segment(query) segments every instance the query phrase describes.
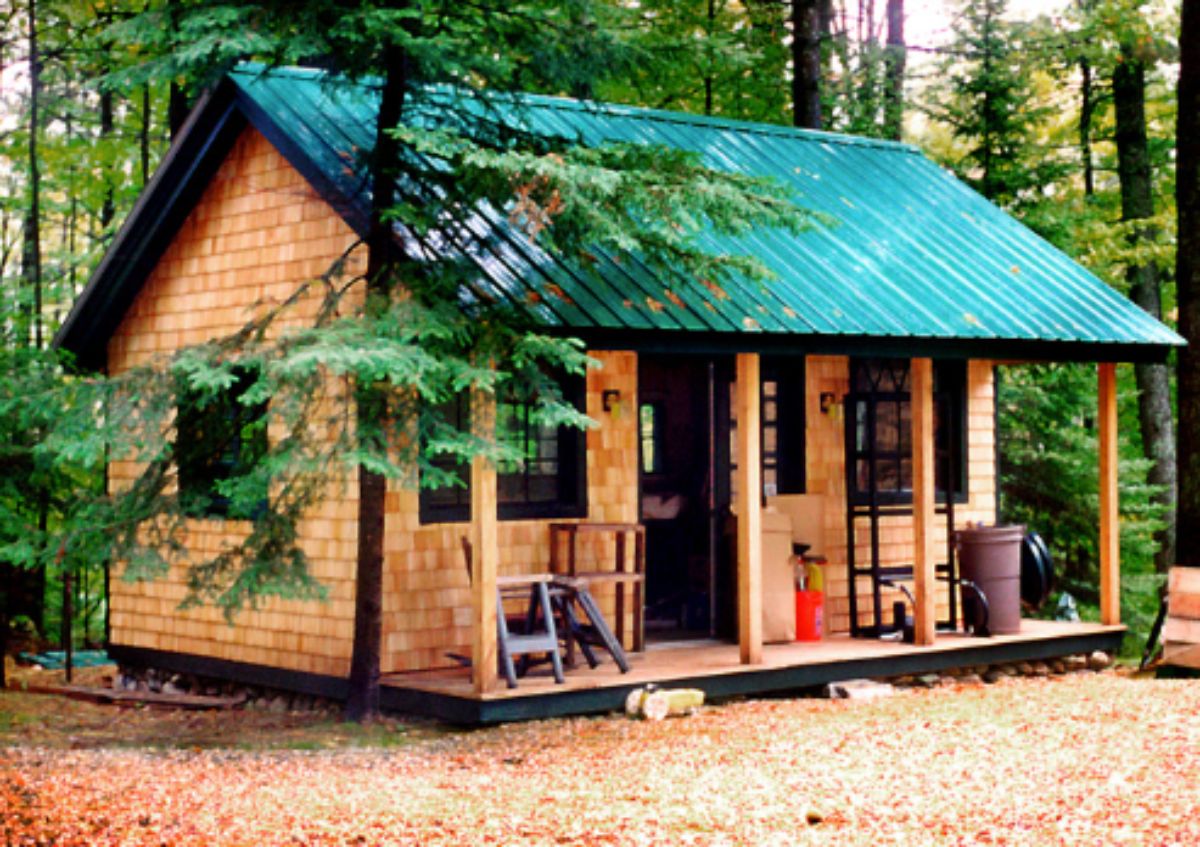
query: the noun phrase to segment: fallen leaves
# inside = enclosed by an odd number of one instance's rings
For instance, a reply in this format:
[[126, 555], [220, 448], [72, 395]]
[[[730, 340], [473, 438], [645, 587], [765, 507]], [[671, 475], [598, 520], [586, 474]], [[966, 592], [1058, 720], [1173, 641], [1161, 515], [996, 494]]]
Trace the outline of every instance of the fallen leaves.
[[[351, 736], [333, 750], [61, 748], [47, 725], [42, 739], [5, 734], [18, 742], [0, 750], [0, 842], [72, 844], [693, 844], [1156, 844], [1200, 842], [1200, 784], [1192, 777], [1200, 748], [1200, 686], [1189, 682], [1137, 680], [1105, 674], [917, 691], [878, 701], [769, 700], [706, 708], [690, 719], [654, 723], [615, 718], [549, 720], [463, 733], [426, 731], [399, 748], [358, 747]], [[270, 730], [255, 738], [262, 716], [246, 713], [223, 718], [243, 728], [246, 744], [271, 743]], [[2, 712], [19, 695], [0, 695]]]

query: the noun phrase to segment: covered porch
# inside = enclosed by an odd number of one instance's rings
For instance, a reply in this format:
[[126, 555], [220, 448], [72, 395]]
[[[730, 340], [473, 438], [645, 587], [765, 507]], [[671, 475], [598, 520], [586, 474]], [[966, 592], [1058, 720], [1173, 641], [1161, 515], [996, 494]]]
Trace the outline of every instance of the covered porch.
[[959, 635], [940, 635], [934, 644], [925, 646], [834, 636], [819, 642], [764, 645], [759, 662], [743, 664], [738, 645], [709, 641], [663, 645], [631, 656], [631, 672], [623, 675], [612, 662], [567, 673], [565, 684], [557, 685], [546, 667], [524, 676], [517, 690], [500, 686], [482, 693], [476, 691], [468, 670], [459, 669], [384, 675], [381, 701], [385, 708], [426, 715], [467, 725], [620, 711], [630, 690], [653, 683], [663, 687], [692, 687], [704, 690], [708, 700], [798, 692], [847, 679], [932, 674], [952, 669], [1049, 660], [1064, 656], [1116, 651], [1124, 634], [1124, 626], [1026, 620], [1019, 634], [981, 638]]
[[[651, 682], [693, 685], [719, 697], [802, 688], [860, 676], [890, 676], [1004, 662], [1040, 659], [1096, 650], [1114, 650], [1120, 640], [1116, 409], [1115, 364], [1103, 363], [1097, 367], [1100, 500], [1100, 571], [1101, 623], [1068, 625], [1026, 620], [1019, 634], [981, 639], [938, 629], [939, 599], [948, 589], [936, 577], [946, 552], [934, 529], [941, 518], [936, 496], [933, 358], [908, 359], [911, 415], [911, 554], [912, 644], [887, 643], [840, 634], [819, 642], [764, 644], [763, 456], [760, 354], [736, 353], [731, 404], [739, 434], [734, 447], [733, 513], [737, 516], [733, 582], [736, 595], [736, 644], [704, 639], [668, 645], [635, 656], [630, 674], [619, 674], [612, 664], [569, 672], [563, 684], [534, 675], [522, 680], [518, 689], [506, 691], [497, 673], [497, 589], [501, 552], [498, 536], [496, 471], [480, 458], [472, 467], [470, 539], [475, 550], [471, 582], [472, 658], [472, 669], [388, 675], [388, 697], [394, 706], [476, 722], [602, 710], [616, 706], [631, 688]], [[476, 431], [485, 435], [494, 424], [494, 411], [483, 394], [473, 404]]]

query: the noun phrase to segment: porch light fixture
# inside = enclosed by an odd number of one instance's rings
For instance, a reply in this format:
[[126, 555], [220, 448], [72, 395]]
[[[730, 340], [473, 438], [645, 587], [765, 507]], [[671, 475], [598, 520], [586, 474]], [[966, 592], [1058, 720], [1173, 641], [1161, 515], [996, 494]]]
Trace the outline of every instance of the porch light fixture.
[[611, 413], [619, 406], [621, 394], [620, 390], [611, 389], [602, 391], [602, 405], [603, 411]]

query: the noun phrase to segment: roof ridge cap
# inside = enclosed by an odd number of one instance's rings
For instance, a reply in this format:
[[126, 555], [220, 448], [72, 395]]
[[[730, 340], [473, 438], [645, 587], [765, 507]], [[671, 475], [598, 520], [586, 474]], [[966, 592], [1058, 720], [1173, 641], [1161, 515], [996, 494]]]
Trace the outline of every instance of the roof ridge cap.
[[[924, 156], [918, 147], [907, 143], [822, 130], [807, 129], [719, 116], [698, 115], [694, 113], [594, 100], [586, 100], [558, 95], [491, 90], [486, 94], [513, 102], [526, 101], [543, 107], [571, 111], [588, 111], [633, 117], [662, 122], [726, 128], [744, 132], [810, 141], [885, 149]], [[242, 75], [280, 75], [315, 79], [332, 79], [341, 75], [325, 69], [290, 66], [269, 67], [261, 63], [243, 62], [230, 71]], [[435, 94], [471, 91], [445, 83], [430, 84], [427, 89]], [[361, 80], [353, 84], [363, 84]]]

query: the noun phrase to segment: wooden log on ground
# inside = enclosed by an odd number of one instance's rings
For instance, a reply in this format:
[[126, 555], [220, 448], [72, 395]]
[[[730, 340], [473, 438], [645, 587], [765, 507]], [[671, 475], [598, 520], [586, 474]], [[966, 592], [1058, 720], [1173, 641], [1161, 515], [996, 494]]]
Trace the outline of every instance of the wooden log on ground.
[[33, 685], [22, 689], [29, 693], [56, 695], [89, 702], [127, 706], [141, 705], [194, 710], [230, 709], [245, 704], [245, 696], [224, 697], [142, 691], [129, 691], [73, 685], [54, 686], [50, 685]]

